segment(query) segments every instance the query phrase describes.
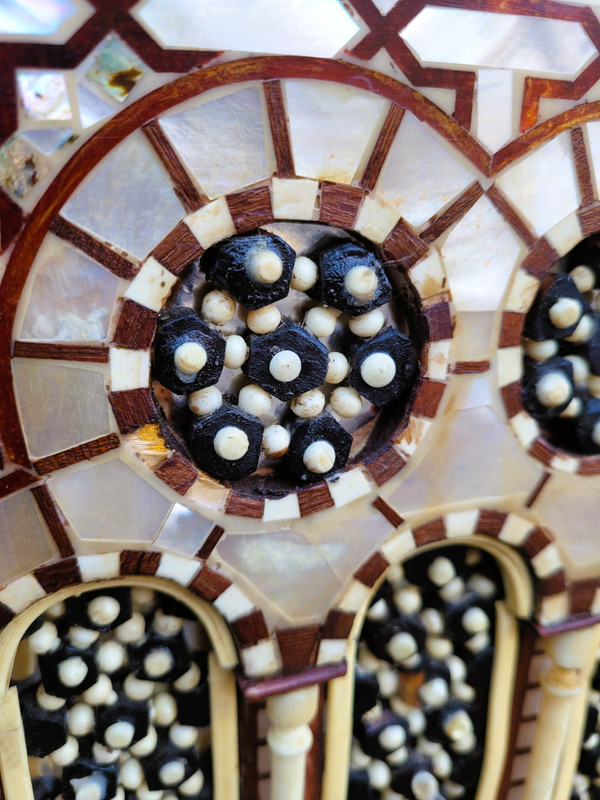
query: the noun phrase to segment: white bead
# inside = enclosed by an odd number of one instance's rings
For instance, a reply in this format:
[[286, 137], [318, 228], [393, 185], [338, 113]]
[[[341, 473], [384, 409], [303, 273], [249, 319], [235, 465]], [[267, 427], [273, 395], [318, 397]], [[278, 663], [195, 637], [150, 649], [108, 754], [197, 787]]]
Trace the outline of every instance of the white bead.
[[93, 774], [80, 779], [73, 779], [72, 784], [75, 794], [75, 800], [101, 800], [105, 797], [106, 779], [103, 775]]
[[159, 771], [159, 779], [164, 786], [172, 787], [180, 784], [185, 776], [185, 766], [180, 760], [173, 760], [164, 764]]
[[153, 590], [143, 587], [132, 587], [131, 592], [132, 606], [135, 611], [145, 613], [151, 610], [155, 604], [155, 596]]
[[589, 379], [588, 377], [587, 387], [591, 394], [596, 398], [600, 398], [600, 377], [591, 373]]
[[413, 776], [411, 783], [411, 790], [415, 796], [415, 800], [437, 800], [439, 793], [439, 785], [437, 780], [431, 773], [424, 771], [419, 771]]
[[431, 755], [433, 771], [436, 777], [441, 778], [446, 778], [453, 772], [453, 763], [451, 758], [445, 750], [442, 749]]
[[475, 634], [481, 631], [485, 631], [489, 630], [490, 622], [488, 615], [480, 607], [474, 606], [465, 611], [461, 619], [461, 623], [466, 631], [471, 634]]
[[381, 791], [390, 786], [391, 780], [391, 770], [385, 762], [378, 760], [374, 760], [367, 768], [370, 785], [376, 790]]
[[71, 687], [75, 687], [81, 684], [85, 679], [88, 673], [88, 667], [84, 661], [78, 656], [73, 656], [60, 663], [58, 667], [58, 675], [59, 679], [64, 686]]
[[120, 765], [119, 778], [119, 782], [128, 790], [135, 790], [141, 785], [144, 779], [144, 775], [142, 767], [139, 761], [134, 758], [129, 758]]
[[456, 576], [439, 590], [440, 597], [446, 602], [456, 602], [464, 595], [466, 590], [464, 582], [460, 577]]
[[467, 668], [465, 663], [459, 656], [452, 654], [447, 658], [446, 663], [449, 669], [452, 681], [465, 681], [467, 674]]
[[388, 653], [394, 661], [399, 662], [417, 653], [417, 644], [413, 636], [407, 632], [398, 632], [391, 637], [386, 648]]
[[152, 678], [160, 678], [164, 676], [173, 668], [175, 661], [174, 657], [170, 650], [166, 648], [159, 648], [149, 652], [144, 659], [144, 669], [147, 675]]
[[153, 694], [155, 687], [154, 682], [137, 678], [132, 672], [126, 676], [123, 684], [123, 688], [126, 696], [133, 700], [142, 701], [149, 699]]
[[182, 629], [184, 622], [183, 618], [167, 614], [158, 608], [154, 616], [152, 624], [153, 629], [162, 636], [169, 637], [177, 635]]
[[426, 648], [428, 653], [435, 658], [439, 660], [445, 660], [452, 652], [453, 648], [452, 643], [447, 637], [428, 636], [426, 640]]
[[292, 274], [291, 284], [291, 288], [298, 291], [306, 291], [313, 287], [317, 280], [318, 274], [318, 269], [316, 263], [306, 256], [299, 256], [295, 261]]
[[589, 364], [585, 358], [577, 355], [566, 355], [565, 360], [569, 361], [573, 368], [573, 379], [575, 384], [585, 386], [587, 382], [590, 372]]
[[79, 649], [86, 649], [92, 645], [99, 637], [100, 633], [97, 631], [78, 626], [73, 626], [69, 629], [68, 636], [71, 645]]
[[317, 338], [322, 338], [330, 336], [334, 331], [336, 324], [338, 312], [328, 308], [318, 306], [310, 309], [305, 315], [304, 320], [305, 327]]
[[258, 309], [249, 311], [247, 315], [247, 325], [254, 333], [261, 334], [265, 334], [276, 329], [281, 321], [281, 313], [275, 305], [268, 305]]
[[354, 417], [361, 413], [363, 405], [362, 397], [357, 391], [349, 387], [338, 387], [331, 393], [330, 400], [330, 404], [333, 410], [338, 413], [341, 417], [346, 418]]
[[279, 255], [274, 251], [262, 245], [256, 245], [247, 255], [245, 259], [245, 266], [252, 280], [257, 283], [262, 284], [270, 284], [276, 282], [281, 276], [283, 272], [283, 264]]
[[91, 705], [104, 705], [111, 694], [113, 689], [111, 679], [106, 675], [102, 673], [98, 675], [97, 681], [85, 691], [82, 695], [83, 700]]
[[484, 631], [480, 631], [474, 635], [465, 642], [465, 646], [474, 653], [480, 652], [490, 646], [490, 637], [488, 632]]
[[156, 748], [158, 738], [156, 730], [153, 726], [149, 726], [148, 731], [145, 737], [129, 747], [129, 751], [136, 757], [144, 757], [151, 754]]
[[562, 372], [554, 371], [549, 371], [544, 374], [535, 387], [535, 391], [537, 399], [543, 406], [550, 408], [558, 406], [566, 402], [572, 396], [572, 387], [570, 381]]
[[236, 312], [236, 302], [230, 295], [221, 290], [214, 290], [207, 293], [202, 302], [201, 309], [202, 317], [208, 322], [217, 325], [223, 325], [233, 318]]
[[309, 471], [318, 474], [323, 474], [330, 471], [334, 466], [336, 458], [335, 450], [329, 442], [324, 440], [319, 440], [310, 444], [304, 452], [303, 457], [304, 464]]
[[384, 598], [381, 598], [368, 608], [367, 614], [368, 620], [384, 622], [389, 616], [389, 610], [386, 602]]
[[177, 716], [177, 705], [173, 696], [166, 692], [160, 692], [153, 700], [153, 706], [155, 711], [154, 722], [160, 726], [169, 726], [174, 722]]
[[582, 343], [588, 341], [592, 336], [595, 330], [596, 326], [594, 318], [588, 314], [584, 314], [581, 318], [574, 332], [569, 336], [564, 338], [566, 341], [574, 343]]
[[367, 300], [373, 296], [378, 286], [378, 280], [376, 272], [372, 268], [365, 266], [354, 266], [346, 275], [344, 281], [344, 285], [347, 292], [351, 295], [361, 300]]
[[92, 746], [92, 753], [94, 758], [98, 763], [105, 764], [111, 764], [117, 762], [121, 754], [121, 750], [119, 748], [107, 747], [99, 742], [94, 742]]
[[124, 665], [126, 658], [126, 650], [120, 642], [113, 640], [107, 640], [99, 645], [96, 655], [96, 662], [100, 671], [111, 674], [119, 669]]
[[454, 698], [466, 703], [473, 703], [476, 697], [476, 692], [474, 688], [465, 682], [457, 682], [453, 681], [452, 686], [451, 693]]
[[184, 796], [192, 796], [200, 792], [204, 785], [204, 776], [201, 770], [197, 770], [194, 774], [178, 787], [179, 793]]
[[270, 394], [256, 384], [250, 384], [243, 387], [240, 391], [238, 397], [238, 405], [240, 409], [252, 415], [260, 417], [269, 413], [272, 407], [272, 399]]
[[391, 751], [395, 750], [405, 744], [406, 740], [406, 733], [404, 728], [400, 725], [391, 725], [384, 728], [380, 733], [378, 737], [378, 742], [383, 749]]
[[441, 613], [437, 609], [431, 608], [425, 608], [420, 615], [423, 623], [428, 634], [437, 635], [441, 635], [444, 630], [444, 619]]
[[334, 384], [339, 384], [346, 378], [349, 372], [349, 364], [348, 360], [344, 354], [340, 352], [333, 351], [329, 353], [328, 360], [328, 368], [325, 380], [327, 383]]
[[381, 388], [390, 384], [396, 375], [396, 363], [389, 354], [381, 352], [369, 354], [362, 362], [360, 368], [362, 380], [368, 385], [374, 388]]
[[559, 347], [557, 341], [553, 339], [541, 341], [537, 341], [529, 339], [524, 339], [523, 344], [525, 352], [529, 357], [536, 361], [543, 361], [555, 355], [558, 351]]
[[452, 749], [456, 752], [460, 754], [465, 754], [474, 750], [477, 745], [477, 740], [475, 734], [471, 733], [466, 735], [458, 740], [452, 744]]
[[377, 678], [379, 685], [379, 694], [384, 697], [388, 698], [397, 695], [399, 683], [399, 676], [395, 669], [389, 666], [385, 666], [377, 670]]
[[42, 684], [37, 688], [36, 697], [37, 702], [40, 707], [46, 710], [52, 711], [60, 709], [65, 705], [66, 701], [65, 699], [47, 693]]
[[444, 732], [449, 739], [454, 742], [459, 740], [473, 732], [473, 724], [471, 719], [465, 710], [457, 710], [446, 719], [443, 725]]
[[248, 356], [248, 347], [246, 341], [239, 335], [234, 334], [227, 337], [226, 341], [224, 363], [225, 367], [236, 369], [240, 368], [246, 360]]
[[441, 556], [436, 558], [435, 558], [429, 566], [427, 572], [429, 579], [438, 587], [443, 586], [455, 577], [456, 571], [453, 562], [445, 557]]
[[302, 363], [300, 358], [296, 352], [289, 350], [282, 350], [275, 354], [271, 359], [269, 366], [269, 371], [275, 380], [285, 383], [295, 380], [300, 375], [302, 368]]
[[188, 405], [192, 412], [200, 416], [208, 416], [222, 406], [222, 395], [219, 389], [214, 385], [195, 391], [188, 395]]
[[399, 611], [408, 614], [416, 614], [422, 609], [422, 600], [421, 593], [418, 587], [413, 585], [399, 587], [394, 594], [394, 602]]
[[108, 595], [103, 595], [93, 598], [88, 605], [87, 610], [88, 618], [95, 624], [101, 626], [108, 625], [114, 622], [117, 618], [121, 610], [120, 604], [115, 598]]
[[144, 637], [146, 633], [146, 621], [143, 616], [139, 611], [134, 611], [130, 618], [117, 627], [114, 632], [118, 640], [124, 644], [134, 644], [141, 641]]
[[600, 421], [597, 421], [592, 429], [591, 438], [594, 444], [600, 447]]
[[449, 800], [457, 800], [465, 795], [466, 791], [464, 787], [452, 781], [445, 781], [442, 787]]
[[136, 794], [136, 800], [164, 800], [164, 794], [163, 790], [149, 790], [145, 783], [137, 789]]
[[423, 711], [419, 708], [413, 707], [409, 707], [406, 714], [409, 724], [409, 730], [412, 736], [419, 736], [426, 730], [427, 720]]
[[442, 678], [438, 677], [431, 680], [423, 684], [419, 689], [419, 697], [424, 705], [436, 708], [442, 706], [447, 702], [449, 694], [447, 684]]
[[269, 458], [281, 458], [288, 451], [290, 440], [290, 434], [283, 426], [275, 424], [265, 428], [262, 440], [262, 449], [264, 454]]
[[291, 400], [290, 407], [294, 414], [303, 419], [316, 417], [322, 412], [325, 405], [325, 396], [319, 389], [314, 389], [297, 396]]
[[367, 767], [371, 762], [371, 757], [365, 754], [357, 743], [355, 742], [352, 747], [351, 756], [351, 766], [356, 769], [363, 769]]
[[173, 745], [181, 749], [187, 749], [194, 746], [198, 738], [198, 730], [196, 727], [177, 724], [173, 724], [169, 730], [169, 738]]
[[84, 736], [91, 732], [95, 726], [95, 716], [93, 708], [88, 703], [78, 702], [68, 710], [68, 730], [73, 736], [80, 737]]
[[176, 369], [185, 375], [192, 375], [198, 372], [205, 366], [207, 359], [207, 354], [205, 348], [197, 342], [185, 342], [175, 349], [174, 360]]
[[247, 452], [249, 448], [249, 440], [247, 434], [241, 429], [235, 426], [225, 426], [218, 431], [214, 439], [213, 444], [214, 449], [218, 456], [229, 461], [234, 461], [243, 457]]
[[349, 328], [353, 334], [362, 338], [367, 338], [373, 336], [379, 332], [384, 325], [385, 319], [383, 312], [378, 308], [361, 315], [349, 318]]
[[190, 668], [177, 679], [173, 684], [176, 691], [185, 692], [192, 690], [200, 681], [201, 675], [200, 669], [196, 663], [192, 661]]
[[48, 652], [56, 648], [60, 642], [58, 637], [56, 625], [50, 621], [44, 621], [40, 628], [30, 635], [27, 640], [28, 645], [32, 652], [40, 655]]
[[573, 280], [579, 292], [584, 293], [589, 291], [595, 287], [595, 273], [591, 268], [585, 265], [578, 265], [569, 272], [569, 275]]
[[582, 305], [580, 301], [574, 298], [566, 297], [562, 297], [551, 306], [548, 313], [550, 320], [555, 327], [562, 329], [570, 327], [578, 321], [582, 313]]
[[496, 587], [493, 581], [486, 576], [480, 573], [473, 573], [468, 580], [468, 585], [470, 589], [485, 598], [492, 598], [496, 593]]
[[65, 614], [66, 607], [64, 601], [59, 601], [49, 607], [46, 611], [46, 616], [53, 620], [58, 619]]
[[79, 752], [79, 747], [78, 742], [73, 736], [68, 736], [65, 744], [51, 753], [50, 754], [50, 758], [55, 765], [60, 766], [65, 766], [71, 764], [77, 759]]

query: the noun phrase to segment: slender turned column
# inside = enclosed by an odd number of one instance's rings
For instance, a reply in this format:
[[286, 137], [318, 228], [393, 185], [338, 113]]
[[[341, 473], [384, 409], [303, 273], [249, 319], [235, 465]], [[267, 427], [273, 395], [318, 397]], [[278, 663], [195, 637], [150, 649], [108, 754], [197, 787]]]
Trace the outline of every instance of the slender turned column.
[[304, 793], [307, 754], [312, 745], [313, 737], [309, 725], [318, 708], [319, 688], [315, 685], [280, 695], [269, 697], [266, 704], [270, 725], [267, 735], [267, 740], [271, 753], [271, 787], [270, 800], [302, 800]]
[[525, 785], [524, 800], [552, 800], [559, 767], [569, 727], [570, 719], [577, 696], [587, 685], [588, 675], [583, 675], [581, 670], [588, 659], [590, 648], [597, 643], [597, 631], [593, 628], [559, 634], [546, 640], [544, 647], [552, 662], [539, 679], [543, 691], [541, 707], [536, 726], [536, 736], [532, 750], [528, 774]]

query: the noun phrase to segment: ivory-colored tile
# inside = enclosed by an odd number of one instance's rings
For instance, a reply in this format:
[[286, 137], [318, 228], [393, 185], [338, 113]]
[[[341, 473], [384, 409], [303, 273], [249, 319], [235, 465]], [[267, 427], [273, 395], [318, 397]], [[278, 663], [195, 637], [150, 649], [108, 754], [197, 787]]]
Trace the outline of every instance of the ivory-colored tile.
[[347, 472], [341, 473], [335, 478], [327, 481], [332, 498], [336, 507], [339, 508], [371, 493], [373, 488], [361, 468], [356, 468]]
[[95, 464], [87, 464], [74, 471], [55, 473], [48, 483], [59, 506], [79, 537], [86, 540], [152, 542], [171, 507], [171, 502], [135, 472], [117, 458]]
[[386, 499], [400, 514], [432, 508], [437, 505], [471, 501], [480, 503], [484, 498], [489, 502], [507, 495], [528, 496], [536, 485], [542, 473], [542, 467], [525, 453], [504, 423], [500, 421], [488, 406], [460, 411], [447, 415], [442, 426], [437, 427], [435, 446], [427, 449], [423, 457], [406, 478]]
[[454, 361], [474, 361], [489, 360], [493, 349], [492, 339], [494, 334], [495, 315], [494, 311], [481, 311], [477, 312], [465, 311], [457, 311], [455, 318], [455, 324], [452, 355]]
[[384, 241], [398, 222], [400, 215], [396, 209], [389, 205], [379, 198], [372, 194], [365, 197], [361, 206], [355, 226], [356, 230], [364, 236], [374, 242], [378, 244]]
[[361, 582], [355, 579], [351, 583], [339, 601], [337, 605], [340, 609], [349, 612], [356, 612], [360, 610], [367, 601], [372, 591], [372, 589]]
[[583, 239], [583, 233], [581, 229], [577, 212], [574, 212], [565, 217], [552, 228], [546, 232], [545, 237], [556, 252], [561, 256], [565, 255]]
[[500, 387], [508, 385], [520, 379], [522, 374], [522, 351], [520, 346], [499, 349], [497, 357], [498, 375], [498, 382]]
[[600, 589], [597, 589], [595, 593], [591, 609], [591, 613], [596, 614], [600, 613]]
[[0, 544], [2, 556], [0, 563], [0, 584], [5, 583], [58, 555], [58, 551], [42, 519], [36, 503], [31, 492], [26, 490], [0, 501]]
[[0, 592], [0, 603], [7, 606], [16, 613], [20, 613], [41, 598], [45, 597], [46, 593], [39, 583], [33, 576], [28, 574], [14, 580], [6, 586]]
[[253, 646], [241, 650], [241, 657], [245, 674], [249, 677], [258, 677], [271, 674], [277, 671], [281, 666], [278, 652], [272, 640], [264, 640]]
[[433, 380], [443, 381], [447, 379], [448, 372], [450, 351], [453, 340], [438, 340], [440, 341], [430, 342], [427, 349], [427, 365], [426, 376]]
[[569, 613], [569, 596], [567, 592], [563, 592], [549, 597], [542, 598], [539, 616], [539, 620], [542, 625], [551, 625], [560, 621], [568, 617]]
[[531, 559], [532, 565], [536, 574], [540, 578], [544, 578], [560, 570], [563, 566], [561, 556], [555, 544], [549, 544]]
[[25, 340], [66, 341], [105, 340], [115, 303], [119, 282], [116, 276], [51, 235], [45, 241], [36, 258], [32, 269], [34, 277], [32, 288], [18, 337]]
[[498, 187], [531, 224], [535, 232], [541, 236], [558, 223], [566, 216], [577, 209], [579, 202], [579, 195], [569, 133], [561, 133], [549, 142], [538, 147], [535, 151], [504, 171], [496, 181]]
[[519, 268], [515, 274], [510, 286], [505, 302], [505, 310], [524, 313], [528, 310], [535, 297], [539, 288], [540, 282], [538, 279]]
[[404, 557], [416, 549], [416, 543], [411, 530], [406, 530], [397, 533], [383, 543], [380, 549], [388, 562], [393, 563], [400, 561]]
[[449, 539], [469, 537], [474, 534], [479, 516], [479, 510], [472, 510], [453, 512], [446, 514], [444, 518], [445, 522], [446, 537]]
[[201, 562], [190, 558], [186, 558], [168, 553], [162, 553], [161, 560], [155, 576], [172, 580], [186, 587], [196, 574], [202, 565]]
[[425, 299], [438, 293], [446, 288], [446, 275], [443, 262], [439, 251], [436, 247], [432, 247], [429, 254], [422, 260], [409, 270], [409, 278], [417, 290], [421, 298]]
[[322, 639], [319, 645], [319, 650], [317, 660], [317, 665], [332, 664], [336, 664], [343, 660], [345, 656], [346, 646], [347, 643], [345, 639]]
[[142, 266], [125, 293], [126, 297], [153, 311], [160, 311], [173, 286], [177, 280], [177, 276], [167, 270], [151, 256]]
[[213, 521], [179, 503], [175, 503], [154, 543], [158, 547], [188, 556], [194, 556], [204, 543], [214, 526]]
[[399, 451], [401, 455], [408, 456], [412, 455], [424, 437], [431, 424], [430, 420], [411, 415], [407, 426], [394, 448]]
[[105, 386], [106, 378], [103, 372], [92, 369], [82, 369], [49, 361], [22, 359], [15, 359], [12, 364], [17, 401], [30, 455], [35, 459], [66, 449], [109, 433], [111, 429], [108, 404]]
[[527, 450], [539, 436], [540, 430], [536, 420], [524, 411], [520, 411], [508, 421], [509, 424], [518, 440], [524, 449]]
[[292, 148], [296, 173], [303, 177], [347, 183], [351, 182], [367, 150], [375, 140], [388, 105], [387, 101], [368, 92], [349, 86], [319, 81], [291, 79], [283, 82], [286, 100]]
[[192, 175], [196, 178], [204, 193], [212, 200], [224, 194], [229, 194], [268, 178], [271, 172], [267, 159], [266, 136], [266, 121], [263, 111], [260, 86], [251, 86], [204, 102], [192, 108], [160, 118], [160, 125]]
[[296, 519], [300, 517], [300, 510], [297, 495], [293, 492], [284, 497], [279, 499], [265, 499], [263, 518], [264, 522], [271, 522], [285, 520]]
[[550, 466], [555, 469], [574, 474], [578, 472], [579, 463], [578, 459], [575, 457], [560, 453], [553, 456]]
[[397, 210], [401, 216], [414, 226], [421, 225], [464, 191], [473, 181], [475, 177], [455, 155], [453, 151], [410, 113], [406, 112], [382, 170], [376, 188], [377, 193]]
[[236, 231], [234, 223], [225, 198], [222, 197], [208, 204], [183, 219], [201, 245], [205, 249], [220, 240], [234, 235]]
[[513, 758], [511, 772], [511, 780], [522, 780], [526, 778], [528, 773], [531, 757], [529, 753], [517, 755]]
[[137, 132], [128, 137], [105, 157], [71, 196], [61, 212], [64, 217], [102, 240], [106, 240], [141, 260], [154, 248], [183, 216], [183, 210], [172, 188], [171, 183], [156, 154], [142, 133]]
[[275, 219], [284, 219], [309, 221], [314, 218], [316, 211], [316, 203], [319, 186], [318, 181], [306, 179], [287, 179], [273, 178], [271, 185], [271, 196], [273, 215]]
[[[220, 558], [242, 574], [285, 615], [294, 620], [319, 617], [331, 604], [340, 587], [339, 579], [317, 546], [309, 541], [298, 531], [284, 530], [274, 533], [235, 535], [225, 536], [219, 543], [218, 549]], [[312, 588], [307, 593], [307, 584]]]
[[475, 134], [477, 138], [491, 153], [496, 152], [500, 147], [511, 139], [513, 134], [513, 109], [514, 75], [511, 71], [499, 69], [480, 69], [477, 73], [476, 116], [476, 127]]
[[534, 504], [534, 508], [543, 526], [549, 529], [561, 551], [565, 553], [572, 563], [580, 567], [588, 564], [590, 569], [594, 565], [600, 563], [600, 555], [598, 551], [598, 521], [600, 513], [600, 478], [589, 476], [585, 478], [557, 471], [546, 484]]
[[532, 722], [522, 722], [519, 726], [517, 737], [516, 746], [518, 749], [531, 748], [535, 738], [536, 726], [536, 721]]
[[110, 352], [110, 378], [111, 388], [113, 392], [145, 387], [149, 385], [150, 362], [149, 357], [149, 352], [115, 347], [111, 347]]
[[522, 714], [524, 716], [533, 716], [538, 714], [541, 706], [542, 694], [542, 688], [531, 688], [526, 691], [524, 699]]
[[519, 258], [525, 251], [524, 245], [485, 194], [452, 229], [443, 246], [441, 252], [454, 305], [457, 311], [479, 312], [495, 310], [500, 304], [512, 272]]
[[533, 530], [535, 526], [531, 521], [519, 516], [515, 514], [509, 514], [506, 519], [499, 534], [499, 539], [508, 543], [516, 547], [520, 546], [528, 537]]
[[254, 609], [254, 605], [247, 597], [235, 584], [231, 584], [213, 603], [214, 607], [218, 610], [227, 621], [231, 621], [249, 613]]
[[89, 582], [120, 577], [120, 552], [114, 552], [113, 553], [84, 555], [78, 556], [78, 565], [83, 582]]

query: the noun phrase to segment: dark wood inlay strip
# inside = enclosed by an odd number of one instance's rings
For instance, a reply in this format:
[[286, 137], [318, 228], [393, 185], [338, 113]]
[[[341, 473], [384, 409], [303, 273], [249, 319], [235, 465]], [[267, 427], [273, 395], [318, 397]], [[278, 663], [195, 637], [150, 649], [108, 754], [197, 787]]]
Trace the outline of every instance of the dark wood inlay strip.
[[398, 262], [404, 269], [408, 269], [428, 253], [428, 246], [412, 231], [412, 229], [401, 219], [385, 240], [382, 246], [382, 250], [386, 258]]
[[0, 498], [6, 497], [16, 492], [25, 488], [33, 483], [36, 483], [39, 479], [35, 476], [23, 470], [17, 469], [10, 473], [0, 477]]
[[392, 104], [387, 115], [377, 139], [370, 157], [360, 181], [360, 186], [367, 191], [373, 190], [379, 178], [380, 174], [404, 115], [404, 109], [397, 105]]
[[220, 540], [224, 533], [224, 529], [220, 526], [216, 525], [211, 531], [203, 544], [196, 553], [195, 557], [206, 561]]
[[64, 587], [75, 585], [81, 583], [81, 577], [78, 566], [77, 560], [74, 556], [60, 561], [45, 565], [34, 570], [34, 576], [48, 595]]
[[530, 249], [534, 244], [536, 240], [535, 235], [510, 203], [502, 193], [496, 186], [492, 186], [486, 192], [487, 196], [497, 209]]
[[147, 424], [158, 421], [158, 413], [149, 389], [142, 388], [132, 390], [113, 392], [108, 397], [119, 429], [122, 434], [129, 433]]
[[155, 471], [156, 476], [176, 492], [182, 496], [186, 494], [197, 478], [197, 472], [181, 454], [174, 452], [171, 456], [159, 465]]
[[230, 623], [239, 643], [243, 647], [248, 647], [256, 644], [262, 640], [269, 638], [269, 632], [262, 611], [255, 609], [247, 614], [234, 620]]
[[530, 495], [525, 504], [525, 507], [530, 508], [532, 507], [540, 495], [551, 476], [551, 473], [545, 472], [542, 476]]
[[403, 524], [404, 520], [397, 511], [393, 508], [381, 497], [378, 497], [373, 501], [372, 505], [385, 516], [388, 521], [396, 528]]
[[571, 130], [571, 142], [576, 170], [581, 199], [581, 206], [590, 206], [595, 200], [589, 161], [583, 131], [581, 127], [576, 127]]
[[284, 669], [289, 672], [297, 672], [313, 664], [317, 653], [320, 631], [320, 624], [313, 624], [298, 627], [274, 629], [278, 641]]
[[490, 367], [490, 362], [486, 360], [480, 361], [461, 361], [457, 362], [452, 370], [453, 374], [480, 374], [488, 371]]
[[231, 585], [231, 581], [224, 576], [204, 565], [187, 587], [203, 598], [211, 602], [215, 600]]
[[382, 485], [404, 468], [406, 461], [391, 445], [388, 448], [371, 461], [364, 463], [371, 477], [379, 487]]
[[13, 357], [85, 362], [90, 363], [108, 363], [109, 357], [109, 348], [102, 346], [58, 344], [41, 342], [15, 341], [13, 353]]
[[151, 345], [157, 325], [157, 313], [129, 299], [125, 299], [113, 338], [113, 344], [129, 348], [129, 349], [148, 350]]
[[420, 237], [426, 243], [431, 244], [445, 232], [449, 228], [461, 219], [483, 195], [483, 190], [478, 182], [474, 182], [452, 205], [433, 220], [424, 231], [421, 232]]
[[160, 127], [158, 120], [154, 119], [143, 126], [142, 130], [157, 154], [170, 178], [175, 193], [186, 210], [192, 212], [203, 206], [205, 202], [188, 173], [171, 143]]
[[35, 500], [58, 549], [61, 557], [66, 558], [74, 555], [75, 552], [67, 532], [65, 522], [54, 501], [52, 494], [45, 483], [31, 489]]
[[329, 182], [322, 182], [321, 189], [320, 221], [343, 228], [353, 228], [364, 196], [363, 190], [357, 187]]
[[161, 560], [161, 553], [152, 551], [123, 550], [120, 555], [120, 575], [144, 575], [151, 576], [155, 575]]
[[372, 587], [390, 564], [380, 552], [375, 552], [359, 569], [354, 575], [355, 578], [366, 586]]
[[277, 167], [278, 178], [294, 178], [295, 172], [292, 149], [282, 88], [279, 80], [265, 81], [263, 85], [273, 145]]
[[34, 461], [33, 465], [37, 473], [41, 475], [78, 463], [84, 460], [88, 460], [120, 446], [120, 442], [118, 437], [114, 432], [105, 436], [99, 438]]
[[301, 517], [305, 517], [325, 509], [333, 506], [334, 502], [330, 493], [329, 488], [325, 482], [321, 482], [305, 490], [298, 493], [298, 500]]
[[150, 255], [172, 273], [179, 276], [190, 262], [203, 254], [204, 250], [183, 220], [156, 246]]
[[83, 252], [92, 259], [103, 266], [118, 277], [127, 280], [132, 280], [139, 268], [139, 262], [134, 262], [116, 252], [108, 245], [96, 239], [82, 229], [60, 216], [55, 218], [50, 227], [51, 231], [57, 236]]
[[264, 511], [264, 499], [253, 498], [232, 494], [229, 499], [225, 512], [226, 514], [259, 519], [262, 518]]
[[271, 195], [269, 186], [260, 186], [249, 190], [227, 196], [227, 201], [232, 218], [238, 233], [269, 223], [273, 220], [273, 213], [271, 203]]
[[418, 548], [428, 544], [444, 540], [446, 536], [444, 521], [441, 517], [413, 529], [413, 536]]

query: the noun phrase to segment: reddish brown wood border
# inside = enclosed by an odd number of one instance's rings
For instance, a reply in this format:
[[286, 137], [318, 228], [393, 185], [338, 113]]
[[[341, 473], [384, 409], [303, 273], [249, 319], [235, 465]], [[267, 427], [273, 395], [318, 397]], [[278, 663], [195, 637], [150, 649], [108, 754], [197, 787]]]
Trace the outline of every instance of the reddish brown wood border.
[[490, 362], [486, 359], [481, 361], [460, 361], [456, 362], [452, 370], [453, 374], [463, 375], [464, 374], [479, 374], [487, 372], [490, 368]]
[[134, 277], [139, 268], [139, 263], [128, 259], [116, 252], [108, 245], [92, 236], [63, 217], [55, 217], [50, 226], [51, 232], [85, 254], [90, 258], [103, 266], [119, 278], [130, 280]]
[[378, 497], [371, 503], [390, 523], [395, 528], [396, 528], [403, 524], [404, 520], [396, 510], [380, 497]]
[[316, 684], [326, 683], [335, 678], [342, 677], [347, 673], [347, 666], [345, 661], [336, 664], [313, 667], [291, 675], [278, 676], [262, 680], [242, 678], [238, 672], [238, 683], [245, 697], [250, 703], [259, 702], [271, 696], [285, 693]]
[[43, 475], [51, 472], [95, 457], [110, 450], [117, 449], [120, 445], [120, 441], [115, 432], [107, 435], [37, 460], [32, 463], [38, 475]]
[[390, 149], [397, 133], [405, 112], [400, 106], [392, 104], [385, 119], [369, 159], [359, 183], [364, 190], [369, 191], [374, 189]]
[[486, 192], [487, 196], [497, 209], [530, 249], [536, 242], [536, 237], [523, 219], [497, 186], [493, 185]]
[[130, 349], [149, 350], [156, 329], [158, 314], [130, 299], [125, 299], [121, 311], [113, 337], [112, 343]]
[[197, 472], [183, 456], [177, 452], [173, 452], [170, 456], [155, 469], [154, 474], [172, 489], [182, 496], [186, 494], [197, 478]]
[[276, 628], [275, 631], [285, 672], [297, 672], [313, 664], [316, 658], [321, 629], [319, 624], [311, 624], [303, 626], [287, 628]]
[[407, 462], [394, 448], [391, 444], [390, 446], [371, 460], [365, 462], [365, 466], [371, 477], [379, 487], [381, 486], [405, 467]]
[[109, 349], [103, 346], [59, 344], [17, 340], [14, 344], [13, 356], [23, 358], [46, 359], [92, 363], [108, 363], [109, 357]]
[[424, 230], [420, 234], [421, 239], [428, 244], [432, 243], [467, 213], [484, 194], [482, 187], [478, 182], [474, 182], [458, 199], [451, 204], [451, 206], [434, 218]]
[[157, 154], [162, 164], [170, 178], [176, 195], [188, 213], [193, 212], [203, 206], [205, 202], [169, 140], [162, 130], [157, 120], [155, 119], [143, 125], [142, 131]]
[[354, 228], [360, 206], [365, 195], [364, 191], [358, 187], [324, 181], [321, 185], [320, 221], [346, 229]]
[[214, 549], [225, 532], [221, 526], [216, 525], [210, 532], [207, 538], [203, 544], [195, 554], [196, 558], [204, 560], [208, 559]]
[[32, 488], [32, 493], [42, 515], [62, 558], [66, 558], [75, 554], [75, 552], [67, 532], [65, 522], [54, 501], [52, 494], [46, 485], [42, 485]]
[[268, 223], [273, 220], [273, 215], [271, 203], [271, 195], [269, 186], [264, 185], [233, 194], [227, 195], [227, 203], [237, 231], [242, 232]]
[[584, 134], [582, 127], [576, 127], [571, 130], [571, 142], [579, 187], [582, 206], [588, 206], [594, 203], [595, 199], [591, 173]]
[[277, 174], [279, 178], [290, 178], [295, 176], [295, 170], [292, 149], [282, 88], [279, 79], [264, 82], [263, 87], [266, 103], [277, 168]]
[[127, 434], [147, 424], [158, 421], [158, 412], [149, 389], [141, 388], [137, 389], [109, 393], [108, 398], [121, 434]]
[[18, 468], [10, 473], [0, 477], [0, 499], [6, 497], [31, 485], [39, 481], [38, 477]]
[[200, 256], [205, 251], [184, 222], [180, 222], [152, 251], [151, 255], [173, 274], [180, 275], [189, 262]]

